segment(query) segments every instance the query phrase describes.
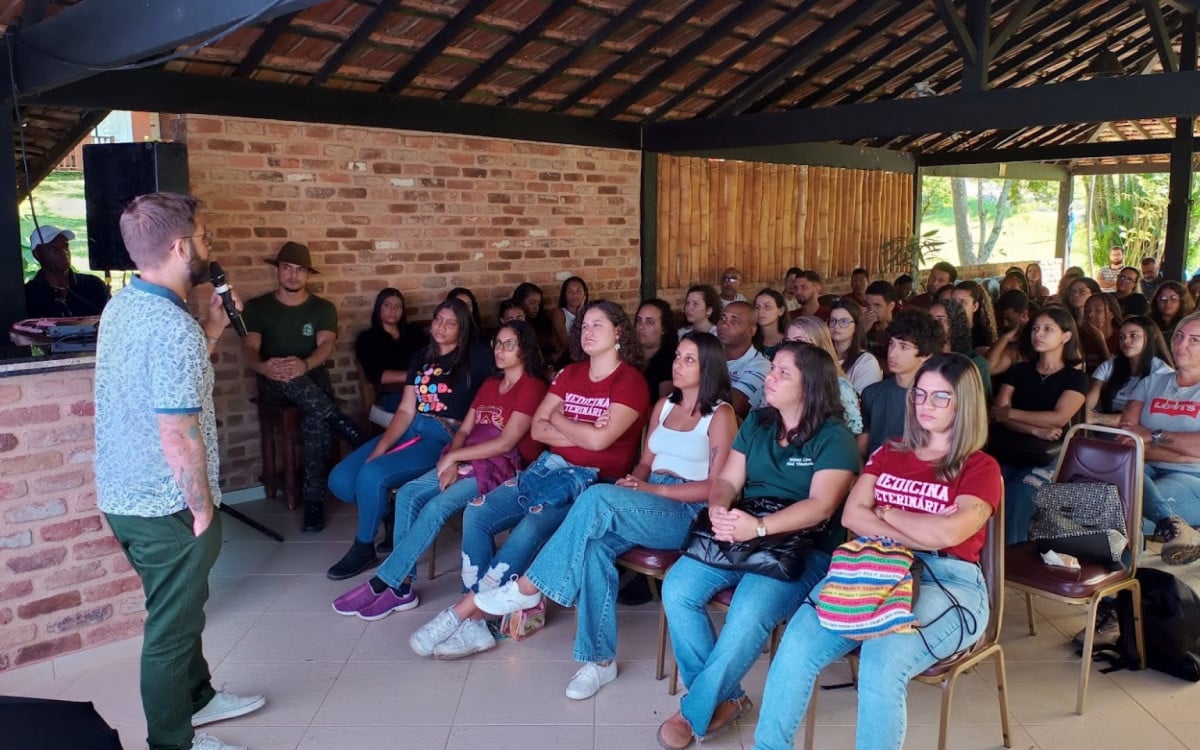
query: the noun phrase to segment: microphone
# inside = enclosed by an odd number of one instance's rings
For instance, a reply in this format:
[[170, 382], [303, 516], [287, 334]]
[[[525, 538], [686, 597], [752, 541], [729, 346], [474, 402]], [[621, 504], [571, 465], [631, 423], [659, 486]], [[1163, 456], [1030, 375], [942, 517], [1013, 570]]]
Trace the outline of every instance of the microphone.
[[210, 277], [216, 291], [221, 297], [224, 308], [237, 335], [244, 338], [247, 334], [247, 329], [243, 319], [235, 304], [232, 294], [232, 290], [227, 281], [225, 272], [216, 261], [210, 263]]

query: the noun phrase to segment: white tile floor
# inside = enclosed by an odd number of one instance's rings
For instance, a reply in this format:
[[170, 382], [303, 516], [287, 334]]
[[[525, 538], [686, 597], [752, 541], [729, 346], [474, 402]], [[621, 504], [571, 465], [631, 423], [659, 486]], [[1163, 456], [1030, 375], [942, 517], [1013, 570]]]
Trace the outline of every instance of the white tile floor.
[[[605, 749], [655, 747], [655, 727], [678, 707], [663, 683], [653, 680], [657, 605], [622, 610], [620, 630], [620, 678], [591, 701], [571, 702], [561, 693], [576, 666], [570, 659], [574, 627], [571, 612], [552, 608], [547, 627], [523, 643], [505, 642], [492, 651], [457, 663], [415, 658], [407, 645], [408, 634], [458, 597], [458, 541], [447, 535], [438, 549], [439, 577], [419, 584], [421, 607], [372, 623], [334, 615], [329, 602], [349, 586], [324, 579], [324, 570], [346, 550], [354, 528], [353, 509], [333, 507], [328, 529], [316, 537], [297, 534], [299, 516], [260, 501], [237, 507], [284, 533], [289, 541], [279, 545], [225, 516], [225, 547], [213, 573], [204, 644], [216, 682], [235, 692], [264, 692], [269, 698], [265, 710], [205, 730], [256, 750], [372, 748]], [[1079, 718], [1073, 712], [1078, 662], [1068, 639], [1082, 624], [1082, 615], [1068, 607], [1039, 601], [1039, 636], [1027, 636], [1022, 600], [1009, 596], [1004, 639], [1008, 662], [1014, 748], [1110, 748], [1132, 746], [1166, 750], [1200, 747], [1200, 688], [1154, 672], [1093, 673], [1087, 714]], [[119, 729], [126, 748], [144, 748], [145, 729], [138, 693], [138, 638], [0, 675], [0, 694], [92, 701], [106, 721]], [[993, 673], [990, 664], [961, 680], [955, 695], [951, 748], [992, 748], [1001, 746]], [[821, 693], [816, 747], [853, 748], [855, 694], [841, 690]], [[910, 690], [908, 748], [935, 748], [940, 694], [935, 688], [914, 683]], [[756, 711], [749, 712], [737, 729], [704, 746], [716, 749], [752, 747]], [[743, 684], [758, 704], [767, 667], [764, 658], [753, 669]], [[825, 682], [844, 682], [846, 667], [832, 666]], [[1200, 585], [1200, 566], [1175, 570]]]

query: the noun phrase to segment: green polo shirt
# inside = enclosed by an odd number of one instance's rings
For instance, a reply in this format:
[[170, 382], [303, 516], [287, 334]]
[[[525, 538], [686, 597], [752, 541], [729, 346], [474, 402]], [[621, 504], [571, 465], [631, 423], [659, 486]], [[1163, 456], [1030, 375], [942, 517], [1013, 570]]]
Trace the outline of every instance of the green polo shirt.
[[277, 357], [294, 357], [307, 358], [317, 347], [317, 333], [321, 331], [337, 331], [337, 310], [331, 302], [312, 294], [300, 305], [290, 306], [282, 304], [272, 292], [249, 300], [244, 306], [243, 317], [248, 331], [261, 334], [262, 340], [260, 355], [263, 361]]

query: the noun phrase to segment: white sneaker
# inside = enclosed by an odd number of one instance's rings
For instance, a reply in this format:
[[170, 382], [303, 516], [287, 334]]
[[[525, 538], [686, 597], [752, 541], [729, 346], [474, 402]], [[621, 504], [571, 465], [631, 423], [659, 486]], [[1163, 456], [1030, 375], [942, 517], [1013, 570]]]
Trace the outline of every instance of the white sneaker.
[[604, 666], [591, 662], [587, 662], [574, 674], [565, 691], [567, 697], [574, 700], [584, 700], [592, 697], [605, 685], [615, 680], [617, 676], [617, 667], [615, 660]]
[[500, 616], [509, 614], [536, 606], [542, 599], [542, 594], [538, 592], [528, 595], [522, 593], [519, 589], [518, 581], [514, 579], [497, 588], [475, 594], [475, 605], [482, 611], [491, 615]]
[[248, 748], [225, 743], [217, 738], [207, 734], [195, 734], [190, 750], [248, 750]]
[[450, 637], [437, 645], [433, 651], [433, 656], [438, 659], [449, 660], [457, 659], [492, 649], [497, 645], [485, 621], [481, 620], [468, 619], [461, 624]]
[[409, 640], [410, 648], [419, 656], [426, 657], [432, 655], [435, 647], [454, 633], [460, 624], [460, 619], [452, 608], [447, 608], [412, 634]]
[[194, 714], [191, 719], [192, 726], [197, 727], [245, 715], [262, 708], [265, 704], [265, 699], [263, 695], [240, 696], [222, 690], [217, 692], [208, 704]]

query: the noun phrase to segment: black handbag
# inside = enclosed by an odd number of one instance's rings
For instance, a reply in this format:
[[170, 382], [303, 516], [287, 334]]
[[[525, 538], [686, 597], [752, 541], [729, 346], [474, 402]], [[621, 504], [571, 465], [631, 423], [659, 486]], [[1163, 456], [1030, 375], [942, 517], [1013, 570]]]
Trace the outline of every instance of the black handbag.
[[1046, 484], [1037, 491], [1034, 502], [1036, 510], [1029, 526], [1029, 537], [1041, 554], [1049, 550], [1068, 554], [1085, 561], [1105, 564], [1115, 570], [1121, 567], [1128, 540], [1125, 513], [1117, 488], [1114, 484], [1086, 481], [1074, 481], [1074, 476], [1071, 481]]
[[1018, 432], [998, 423], [991, 423], [989, 427], [988, 440], [984, 450], [1000, 463], [1020, 467], [1041, 467], [1049, 465], [1057, 459], [1062, 447], [1062, 442], [1042, 439], [1031, 435]]
[[[818, 537], [828, 529], [829, 520], [806, 529], [769, 535], [741, 542], [727, 542], [715, 540], [707, 507], [694, 520], [683, 554], [698, 561], [719, 569], [743, 571], [786, 581], [794, 581], [804, 573], [808, 555]], [[760, 497], [739, 500], [734, 507], [758, 518], [763, 517], [789, 506], [791, 502], [777, 498]]]

